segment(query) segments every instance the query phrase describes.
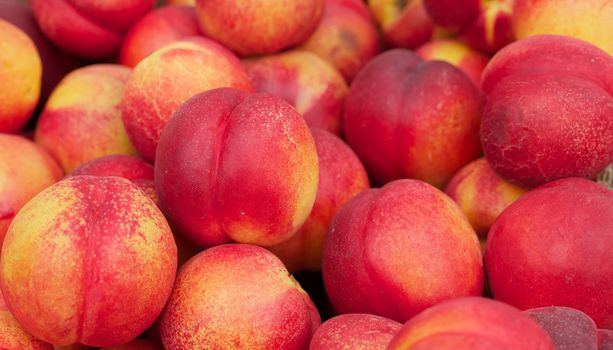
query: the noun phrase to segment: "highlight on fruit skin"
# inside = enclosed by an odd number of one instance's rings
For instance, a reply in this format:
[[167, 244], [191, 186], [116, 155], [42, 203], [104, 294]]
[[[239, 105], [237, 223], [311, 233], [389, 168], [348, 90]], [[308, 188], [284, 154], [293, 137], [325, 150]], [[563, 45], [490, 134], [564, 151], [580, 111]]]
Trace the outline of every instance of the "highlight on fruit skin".
[[27, 203], [17, 214], [5, 238], [0, 263], [0, 286], [8, 308], [23, 327], [35, 336], [55, 345], [81, 344], [99, 347], [119, 345], [134, 339], [153, 323], [161, 312], [171, 292], [177, 268], [177, 249], [170, 229], [163, 215], [151, 200], [128, 180], [116, 177], [74, 176], [63, 180], [44, 190]]

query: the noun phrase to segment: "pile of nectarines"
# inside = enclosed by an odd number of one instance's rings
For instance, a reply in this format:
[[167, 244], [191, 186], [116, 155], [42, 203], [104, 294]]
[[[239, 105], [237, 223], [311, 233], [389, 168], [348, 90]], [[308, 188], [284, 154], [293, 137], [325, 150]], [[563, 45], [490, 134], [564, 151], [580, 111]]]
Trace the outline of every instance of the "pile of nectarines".
[[241, 350], [613, 350], [613, 0], [0, 0], [0, 350]]

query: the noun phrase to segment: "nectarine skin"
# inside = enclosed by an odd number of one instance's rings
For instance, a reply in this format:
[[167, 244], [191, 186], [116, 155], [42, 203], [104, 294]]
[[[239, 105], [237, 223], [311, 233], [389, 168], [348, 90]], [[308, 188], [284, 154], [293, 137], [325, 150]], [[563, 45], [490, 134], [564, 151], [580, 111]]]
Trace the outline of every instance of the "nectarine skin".
[[552, 305], [572, 307], [588, 314], [600, 328], [613, 327], [613, 286], [610, 282], [613, 278], [613, 257], [610, 253], [610, 248], [613, 243], [613, 191], [586, 179], [570, 178], [549, 183], [527, 193], [505, 210], [498, 218], [489, 232], [485, 255], [485, 262], [492, 290], [495, 298], [522, 309], [527, 309]]
[[557, 349], [598, 349], [598, 331], [595, 323], [589, 316], [582, 312], [572, 308], [556, 306], [548, 306], [524, 311], [524, 313], [537, 322], [549, 335]]
[[320, 129], [310, 128], [317, 149], [319, 173], [319, 178], [317, 194], [313, 208], [306, 221], [296, 234], [289, 239], [277, 245], [268, 248], [282, 260], [291, 273], [301, 270], [320, 271], [323, 246], [326, 234], [335, 214], [346, 202], [359, 193], [369, 188], [369, 181], [364, 167], [351, 148], [335, 135]]
[[512, 25], [515, 36], [519, 39], [541, 34], [558, 34], [573, 37], [587, 41], [599, 47], [613, 56], [613, 40], [610, 39], [613, 32], [613, 3], [607, 0], [586, 0], [582, 1], [566, 0], [514, 0], [512, 21]]
[[247, 91], [252, 91], [251, 83], [238, 58], [225, 48], [211, 40], [199, 37], [169, 44], [157, 50], [136, 65], [129, 77], [120, 105], [123, 120], [130, 139], [141, 156], [146, 160], [153, 162], [158, 141], [164, 127], [175, 111], [180, 105], [195, 94], [211, 89], [223, 87], [231, 87]]
[[438, 61], [424, 62], [410, 50], [394, 49], [379, 55], [367, 64], [353, 81], [346, 99], [343, 130], [348, 143], [363, 162], [373, 181], [379, 185], [399, 178], [414, 178], [428, 182], [440, 188], [446, 184], [456, 171], [479, 155], [480, 149], [478, 129], [482, 110], [482, 97], [476, 86], [460, 71], [448, 63]]
[[423, 44], [432, 39], [435, 35], [435, 27], [424, 6], [424, 0], [410, 0], [406, 1], [390, 0], [368, 0], [368, 5], [381, 30], [385, 42], [392, 47], [413, 49]]
[[343, 76], [330, 64], [315, 54], [307, 51], [296, 50], [242, 61], [256, 91], [268, 93], [281, 97], [296, 108], [297, 112], [303, 116], [308, 126], [324, 129], [340, 135], [341, 127], [341, 119], [343, 107], [348, 88]]
[[326, 290], [334, 309], [340, 313], [370, 313], [403, 322], [429, 307], [447, 299], [480, 294], [483, 286], [483, 265], [478, 238], [458, 206], [441, 191], [424, 182], [406, 179], [394, 181], [379, 189], [369, 189], [356, 196], [340, 209], [329, 228], [324, 246], [322, 271]]
[[84, 164], [66, 176], [88, 175], [93, 176], [118, 176], [129, 180], [140, 189], [160, 208], [160, 200], [155, 187], [153, 166], [141, 159], [130, 155], [110, 155], [104, 157], [98, 158]]
[[481, 125], [481, 138], [485, 156], [496, 172], [508, 181], [525, 186], [532, 187], [561, 178], [572, 177], [595, 178], [600, 171], [613, 161], [613, 123], [613, 58], [589, 43], [572, 38], [553, 35], [531, 37], [510, 45], [493, 57], [483, 73], [482, 88], [488, 97]]
[[0, 41], [2, 45], [0, 52], [0, 62], [2, 62], [2, 69], [0, 69], [0, 132], [9, 133], [16, 133], [24, 126], [34, 110], [39, 100], [42, 77], [42, 63], [36, 47], [27, 34], [14, 25], [0, 18]]
[[154, 175], [153, 166], [141, 159], [130, 155], [110, 155], [104, 157], [98, 158], [81, 166], [69, 174], [72, 176], [84, 175], [99, 176], [116, 176], [128, 179], [129, 180], [152, 179]]
[[148, 340], [142, 339], [135, 339], [125, 344], [117, 346], [111, 347], [107, 347], [99, 350], [161, 350], [161, 348], [154, 343]]
[[459, 41], [450, 39], [444, 39], [442, 40], [435, 40], [418, 47], [415, 51], [419, 56], [425, 60], [442, 60], [454, 65], [458, 68], [470, 78], [476, 86], [480, 86], [482, 73], [486, 66], [489, 60], [488, 56], [482, 54], [472, 49], [465, 44]]
[[54, 349], [53, 345], [44, 342], [36, 338], [23, 329], [7, 308], [1, 293], [0, 294], [0, 348], [10, 350], [14, 349], [23, 350], [52, 350]]
[[317, 330], [313, 336], [309, 350], [342, 350], [346, 349], [359, 350], [384, 350], [387, 346], [394, 335], [403, 325], [392, 320], [377, 316], [368, 314], [344, 314], [332, 318], [322, 324]]
[[13, 218], [25, 203], [41, 191], [61, 179], [63, 173], [58, 163], [41, 147], [21, 136], [5, 134], [0, 134], [0, 245]]
[[87, 59], [100, 59], [107, 58], [115, 53], [120, 45], [123, 34], [131, 24], [153, 8], [156, 0], [112, 0], [103, 2], [87, 0], [33, 0], [32, 5], [35, 17], [44, 34], [55, 44], [66, 51]]
[[493, 350], [514, 349], [537, 350], [554, 350], [555, 348], [549, 336], [538, 324], [515, 308], [500, 302], [479, 297], [469, 297], [446, 301], [427, 309], [407, 322], [391, 341], [387, 350], [424, 350], [428, 349], [449, 350]]
[[332, 64], [345, 78], [349, 83], [357, 73], [369, 60], [380, 52], [380, 43], [378, 31], [368, 9], [362, 0], [325, 0], [324, 12], [318, 27], [305, 43], [300, 46], [301, 49], [313, 52]]
[[483, 73], [481, 88], [487, 94], [491, 93], [498, 83], [511, 76], [536, 74], [556, 77], [569, 76], [589, 80], [613, 96], [613, 58], [601, 49], [584, 41], [559, 35], [537, 35], [512, 43], [498, 52], [491, 60]]
[[117, 154], [137, 154], [129, 139], [124, 126], [119, 106], [130, 71], [127, 67], [114, 64], [96, 64], [77, 69], [66, 76], [54, 90], [47, 103], [38, 121], [35, 132], [35, 142], [49, 151], [59, 162], [65, 171], [69, 172], [89, 161], [106, 155]]
[[609, 329], [600, 329], [598, 330], [599, 350], [613, 350], [613, 330]]
[[173, 222], [193, 243], [206, 247], [232, 241], [268, 246], [280, 243], [293, 235], [308, 217], [316, 197], [318, 178], [318, 169], [316, 147], [305, 121], [289, 104], [277, 97], [267, 94], [249, 94], [236, 89], [222, 88], [208, 91], [194, 96], [181, 106], [165, 128], [158, 146], [155, 167], [155, 179], [159, 195]]
[[257, 246], [241, 244], [227, 244], [208, 249], [192, 258], [181, 268], [171, 297], [161, 319], [161, 335], [165, 348], [169, 350], [196, 349], [208, 348], [233, 350], [246, 349], [278, 349], [297, 350], [306, 349], [313, 334], [321, 322], [316, 308], [308, 296], [275, 256], [266, 250]]
[[233, 0], [196, 0], [196, 8], [201, 27], [204, 33], [242, 56], [269, 54], [301, 44], [313, 33], [319, 23], [323, 12], [324, 0], [277, 0], [273, 1], [263, 0], [251, 0], [247, 1]]
[[[53, 89], [65, 75], [79, 66], [78, 60], [73, 56], [68, 54], [52, 44], [48, 40], [43, 34], [35, 20], [32, 8], [28, 2], [17, 0], [0, 0], [0, 18], [6, 20], [19, 28], [28, 35], [35, 45], [41, 60], [42, 66], [42, 82], [37, 110], [42, 108]], [[17, 62], [20, 60], [16, 56], [10, 57]], [[30, 74], [36, 71], [34, 69], [29, 69]]]
[[512, 184], [506, 181], [496, 174], [485, 158], [481, 158], [468, 164], [457, 172], [446, 187], [445, 191], [460, 207], [481, 239], [485, 239], [490, 228], [495, 220], [503, 210], [525, 193], [526, 189]]
[[572, 77], [558, 77], [523, 76], [515, 78], [509, 78], [498, 84], [496, 89], [489, 95], [482, 119], [481, 134], [483, 149], [486, 157], [496, 172], [509, 181], [522, 186], [533, 187], [561, 178], [576, 177], [595, 178], [613, 159], [613, 118], [613, 97], [589, 81]]
[[494, 53], [512, 41], [511, 19], [513, 0], [424, 0], [424, 4], [428, 14], [434, 23], [446, 29], [459, 34], [459, 38], [477, 50], [490, 54]]
[[150, 12], [133, 25], [127, 33], [122, 42], [119, 61], [120, 63], [129, 67], [133, 67], [150, 54], [163, 46], [188, 37], [201, 35], [194, 7], [186, 6], [165, 6]]
[[61, 181], [40, 193], [25, 205], [15, 218], [5, 238], [0, 265], [0, 284], [7, 306], [22, 326], [37, 337], [57, 345], [79, 343], [97, 347], [118, 345], [130, 341], [152, 324], [162, 310], [171, 292], [177, 265], [177, 249], [166, 221], [155, 204], [125, 178], [109, 177], [75, 176]]

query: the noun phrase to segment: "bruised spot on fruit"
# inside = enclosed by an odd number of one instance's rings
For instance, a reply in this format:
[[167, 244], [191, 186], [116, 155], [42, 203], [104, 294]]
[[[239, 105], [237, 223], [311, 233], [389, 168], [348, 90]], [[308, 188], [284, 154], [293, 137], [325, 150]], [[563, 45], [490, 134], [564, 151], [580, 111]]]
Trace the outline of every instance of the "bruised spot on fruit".
[[351, 30], [342, 29], [338, 32], [340, 33], [340, 37], [342, 41], [346, 46], [350, 50], [358, 48], [360, 44], [360, 38], [357, 36], [355, 31]]

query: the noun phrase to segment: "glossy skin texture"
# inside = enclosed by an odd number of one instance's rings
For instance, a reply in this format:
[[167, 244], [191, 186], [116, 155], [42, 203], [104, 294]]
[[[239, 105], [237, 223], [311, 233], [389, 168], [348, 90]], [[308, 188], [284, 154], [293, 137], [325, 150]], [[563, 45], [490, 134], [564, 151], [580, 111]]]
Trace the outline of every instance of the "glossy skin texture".
[[482, 86], [488, 97], [481, 125], [481, 137], [485, 155], [495, 171], [509, 181], [522, 185], [532, 187], [554, 180], [573, 176], [595, 178], [597, 174], [613, 161], [613, 121], [613, 58], [589, 43], [566, 37], [549, 35], [528, 38], [508, 46], [494, 57], [484, 72]]
[[414, 178], [428, 182], [438, 187], [443, 187], [457, 170], [478, 156], [480, 151], [478, 128], [482, 109], [482, 99], [479, 91], [461, 71], [445, 62], [424, 62], [416, 55], [408, 50], [396, 49], [384, 53], [369, 62], [354, 80], [347, 95], [343, 122], [344, 132], [348, 143], [364, 163], [373, 181], [379, 185], [400, 178]]
[[563, 350], [567, 349], [582, 350], [591, 350], [598, 349], [598, 334], [596, 326], [594, 322], [589, 316], [582, 312], [573, 308], [553, 306], [525, 310], [524, 313], [530, 317], [542, 327], [549, 335], [557, 349]]
[[403, 327], [394, 337], [387, 349], [392, 350], [421, 350], [430, 349], [451, 350], [488, 349], [493, 350], [514, 349], [537, 350], [554, 350], [555, 348], [546, 332], [537, 325], [534, 321], [511, 306], [489, 299], [478, 297], [471, 297], [452, 300], [441, 303], [426, 310], [410, 320]]
[[0, 19], [0, 65], [3, 69], [0, 69], [0, 132], [11, 133], [18, 132], [26, 123], [37, 104], [40, 94], [42, 74], [42, 63], [36, 47], [27, 34], [10, 22]]
[[357, 73], [369, 60], [380, 52], [379, 34], [368, 9], [362, 0], [325, 0], [323, 16], [316, 30], [300, 48], [315, 53], [333, 65], [345, 78], [349, 83]]
[[482, 73], [489, 61], [488, 57], [476, 51], [459, 41], [449, 39], [435, 40], [418, 47], [415, 51], [423, 60], [441, 60], [450, 63], [458, 68], [471, 79], [476, 86], [480, 86]]
[[52, 42], [64, 50], [83, 58], [90, 59], [101, 59], [108, 58], [116, 52], [120, 45], [123, 34], [128, 29], [130, 25], [153, 8], [156, 0], [112, 0], [103, 2], [87, 0], [33, 0], [32, 5], [36, 19], [41, 29]]
[[204, 33], [242, 56], [269, 54], [301, 44], [314, 32], [321, 18], [325, 0], [196, 0], [196, 7], [200, 24]]
[[280, 97], [295, 107], [297, 112], [301, 114], [309, 127], [315, 127], [327, 130], [336, 134], [340, 134], [341, 128], [341, 118], [343, 106], [348, 87], [342, 75], [331, 65], [313, 53], [306, 51], [289, 51], [284, 53], [252, 59], [243, 60], [246, 71], [250, 78], [255, 90], [261, 92], [269, 93]]
[[63, 175], [61, 168], [46, 151], [39, 146], [21, 136], [4, 134], [0, 134], [0, 245], [13, 218], [25, 203], [45, 188], [60, 180]]
[[89, 161], [109, 154], [137, 154], [129, 139], [123, 124], [119, 105], [130, 70], [120, 65], [110, 64], [98, 64], [84, 67], [74, 71], [64, 78], [54, 90], [45, 107], [36, 127], [35, 142], [49, 151], [60, 163], [65, 171], [69, 172]]
[[491, 226], [503, 210], [525, 193], [526, 189], [519, 187], [508, 182], [495, 173], [485, 158], [481, 158], [468, 164], [455, 174], [445, 189], [445, 193], [451, 197], [460, 207], [481, 239], [485, 239]]
[[554, 305], [571, 307], [587, 313], [600, 328], [613, 327], [613, 286], [610, 282], [613, 277], [613, 256], [609, 253], [613, 239], [613, 206], [613, 191], [586, 179], [570, 178], [549, 183], [529, 192], [506, 209], [499, 217], [490, 230], [485, 255], [486, 266], [493, 293], [497, 299], [523, 309]]
[[250, 94], [234, 89], [223, 88], [196, 95], [180, 107], [165, 129], [160, 140], [155, 166], [156, 184], [163, 203], [174, 223], [194, 243], [205, 247], [232, 241], [267, 246], [277, 244], [291, 237], [306, 220], [315, 200], [318, 183], [317, 153], [313, 139], [303, 118], [288, 104], [279, 98], [268, 94]]
[[423, 0], [411, 0], [407, 1], [387, 0], [368, 0], [368, 6], [376, 21], [381, 29], [384, 41], [390, 46], [404, 48], [413, 49], [427, 42], [435, 36], [435, 28], [425, 9]]
[[26, 350], [52, 350], [55, 348], [50, 344], [46, 343], [34, 337], [22, 328], [7, 308], [1, 293], [0, 294], [0, 348], [9, 350], [13, 349]]
[[256, 246], [240, 244], [230, 244], [215, 247], [198, 254], [184, 265], [179, 272], [173, 292], [161, 320], [161, 335], [165, 348], [169, 350], [210, 348], [219, 349], [306, 349], [313, 334], [321, 322], [317, 310], [309, 297], [287, 271], [280, 260], [266, 250]]
[[5, 238], [0, 265], [0, 285], [9, 309], [24, 328], [39, 338], [57, 345], [79, 343], [92, 346], [114, 346], [130, 341], [151, 325], [163, 308], [171, 292], [177, 265], [177, 249], [168, 226], [162, 214], [152, 201], [127, 180], [116, 177], [77, 176], [66, 179], [46, 189], [29, 202], [17, 215]]
[[403, 322], [429, 307], [447, 299], [480, 294], [483, 286], [482, 260], [478, 238], [456, 204], [442, 192], [428, 184], [417, 180], [399, 180], [390, 183], [380, 189], [372, 189], [362, 192], [340, 209], [328, 231], [324, 247], [322, 272], [327, 293], [336, 311], [340, 313], [370, 313]]
[[346, 314], [334, 317], [323, 323], [317, 330], [314, 335], [310, 345], [310, 350], [342, 350], [346, 349], [359, 350], [385, 350], [388, 344], [394, 335], [403, 325], [395, 321], [374, 315], [364, 314]]
[[221, 87], [231, 87], [247, 91], [252, 91], [250, 82], [239, 60], [225, 48], [211, 40], [203, 38], [196, 38], [191, 40], [173, 43], [163, 47], [141, 61], [133, 70], [126, 85], [120, 108], [125, 126], [131, 141], [144, 159], [153, 162], [158, 141], [164, 127], [177, 108], [189, 98], [200, 92]]
[[461, 39], [475, 49], [487, 53], [495, 53], [513, 40], [511, 25], [511, 19], [513, 0], [424, 0], [424, 4], [428, 14], [434, 23], [458, 34]]
[[133, 67], [150, 54], [163, 46], [188, 37], [201, 35], [194, 7], [184, 6], [164, 6], [149, 13], [133, 25], [127, 33], [122, 42], [119, 59], [120, 63], [129, 67]]
[[355, 154], [341, 139], [326, 131], [312, 128], [311, 130], [317, 150], [319, 169], [319, 181], [316, 199], [308, 218], [296, 234], [289, 239], [269, 249], [282, 260], [291, 273], [302, 270], [315, 271], [320, 271], [323, 246], [327, 230], [330, 225], [335, 214], [344, 204], [356, 195], [369, 187], [368, 177], [362, 164]]
[[519, 40], [532, 35], [547, 34], [558, 34], [573, 37], [587, 41], [599, 47], [613, 56], [613, 42], [610, 37], [613, 30], [613, 3], [607, 0], [590, 0], [584, 1], [562, 0], [546, 0], [542, 1], [528, 0], [515, 0], [513, 10], [512, 22], [514, 34]]

